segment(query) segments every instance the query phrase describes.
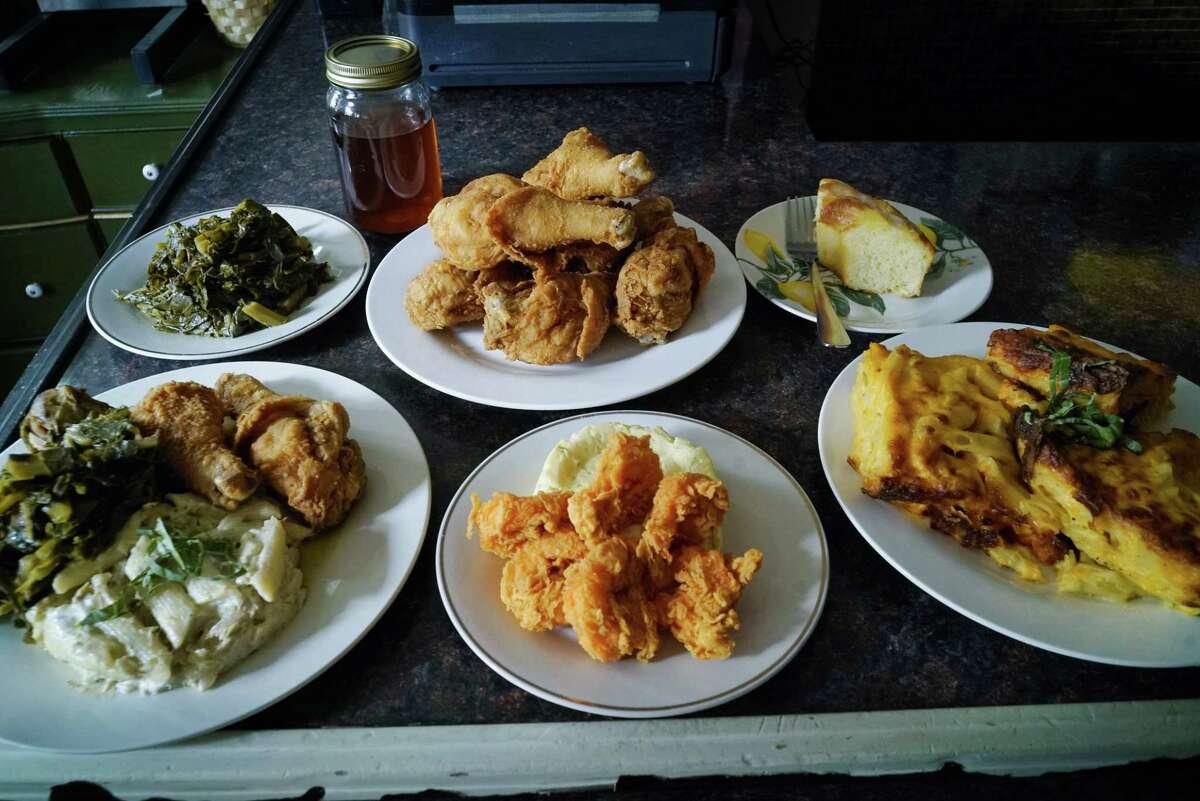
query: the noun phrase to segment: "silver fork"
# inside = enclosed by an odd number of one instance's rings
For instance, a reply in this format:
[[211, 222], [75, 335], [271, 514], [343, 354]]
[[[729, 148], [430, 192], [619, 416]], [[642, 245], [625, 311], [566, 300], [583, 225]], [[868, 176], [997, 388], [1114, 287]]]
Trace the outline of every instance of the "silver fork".
[[785, 248], [789, 257], [795, 264], [806, 263], [810, 265], [810, 277], [812, 282], [819, 340], [827, 347], [848, 347], [850, 339], [831, 302], [822, 280], [819, 265], [816, 259], [817, 254], [814, 234], [815, 198], [809, 196], [800, 198], [794, 197], [789, 198], [786, 205], [785, 226]]

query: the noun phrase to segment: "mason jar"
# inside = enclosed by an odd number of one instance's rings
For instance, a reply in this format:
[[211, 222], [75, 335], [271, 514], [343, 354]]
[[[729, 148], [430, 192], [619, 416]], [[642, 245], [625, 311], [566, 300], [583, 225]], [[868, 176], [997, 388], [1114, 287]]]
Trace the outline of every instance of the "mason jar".
[[329, 84], [327, 104], [346, 208], [351, 219], [358, 228], [381, 233], [408, 232], [424, 224], [433, 205], [442, 198], [442, 182], [436, 130], [428, 89], [423, 80], [419, 47], [411, 40], [389, 35], [370, 35], [345, 38], [331, 45], [324, 56]]

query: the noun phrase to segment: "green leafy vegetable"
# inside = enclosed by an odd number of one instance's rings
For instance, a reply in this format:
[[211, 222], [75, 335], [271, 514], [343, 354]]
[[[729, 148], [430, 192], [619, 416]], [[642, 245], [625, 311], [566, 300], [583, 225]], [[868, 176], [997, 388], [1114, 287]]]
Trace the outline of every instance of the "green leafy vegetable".
[[93, 558], [111, 544], [118, 530], [133, 511], [158, 495], [156, 438], [143, 436], [124, 408], [111, 408], [75, 388], [61, 387], [42, 394], [21, 425], [22, 435], [31, 448], [31, 453], [11, 455], [0, 472], [0, 616], [15, 612], [19, 615], [48, 592], [55, 575], [74, 560]]
[[145, 569], [124, 586], [113, 603], [91, 612], [80, 621], [80, 626], [89, 626], [127, 614], [133, 610], [135, 604], [145, 600], [166, 583], [186, 581], [190, 577], [208, 575], [220, 578], [233, 579], [245, 573], [245, 568], [236, 560], [233, 541], [192, 537], [169, 529], [160, 517], [152, 529], [140, 529], [138, 534], [151, 540], [153, 549], [151, 560]]
[[166, 240], [158, 245], [148, 268], [148, 280], [143, 287], [124, 294], [115, 292], [117, 299], [134, 306], [153, 321], [155, 328], [162, 331], [213, 336], [236, 336], [286, 318], [306, 299], [316, 294], [321, 284], [334, 279], [328, 264], [316, 261], [309, 241], [296, 233], [286, 220], [251, 199], [246, 199], [226, 218], [211, 215], [186, 228], [176, 222], [167, 229]]

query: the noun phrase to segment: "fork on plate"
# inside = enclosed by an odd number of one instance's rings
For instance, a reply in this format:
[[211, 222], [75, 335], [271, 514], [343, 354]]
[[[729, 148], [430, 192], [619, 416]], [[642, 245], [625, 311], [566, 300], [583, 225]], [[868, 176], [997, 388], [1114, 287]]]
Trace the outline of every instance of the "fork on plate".
[[815, 197], [788, 197], [785, 209], [785, 251], [794, 264], [808, 263], [810, 267], [810, 278], [812, 282], [819, 340], [827, 347], [848, 347], [850, 339], [831, 302], [822, 280], [817, 255], [814, 231]]

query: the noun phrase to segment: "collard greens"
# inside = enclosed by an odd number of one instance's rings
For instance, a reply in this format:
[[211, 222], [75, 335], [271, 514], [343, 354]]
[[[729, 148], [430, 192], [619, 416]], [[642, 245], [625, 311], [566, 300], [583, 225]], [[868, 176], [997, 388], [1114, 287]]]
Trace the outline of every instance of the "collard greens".
[[156, 329], [167, 332], [232, 337], [263, 327], [283, 322], [304, 300], [316, 294], [320, 285], [333, 279], [328, 263], [316, 262], [309, 240], [297, 234], [287, 221], [250, 198], [245, 200], [227, 217], [209, 216], [188, 227], [175, 222], [168, 228], [165, 241], [158, 245], [148, 269], [148, 280], [144, 286], [125, 294], [115, 292], [117, 299], [134, 306], [152, 320]]

